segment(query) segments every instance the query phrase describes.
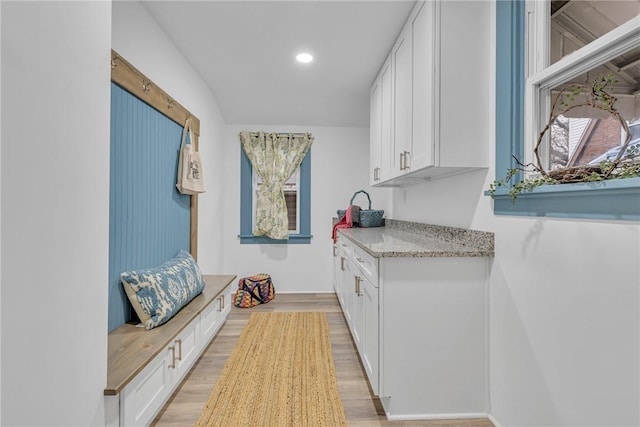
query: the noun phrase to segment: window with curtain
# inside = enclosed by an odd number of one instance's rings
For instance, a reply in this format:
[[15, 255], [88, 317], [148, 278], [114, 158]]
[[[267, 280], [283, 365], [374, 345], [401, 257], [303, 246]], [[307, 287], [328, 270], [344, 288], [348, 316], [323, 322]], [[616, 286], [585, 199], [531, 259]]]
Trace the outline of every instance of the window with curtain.
[[273, 133], [259, 132], [240, 132], [241, 150], [241, 224], [240, 237], [241, 243], [287, 243], [291, 244], [310, 243], [310, 149], [314, 138], [309, 134]]

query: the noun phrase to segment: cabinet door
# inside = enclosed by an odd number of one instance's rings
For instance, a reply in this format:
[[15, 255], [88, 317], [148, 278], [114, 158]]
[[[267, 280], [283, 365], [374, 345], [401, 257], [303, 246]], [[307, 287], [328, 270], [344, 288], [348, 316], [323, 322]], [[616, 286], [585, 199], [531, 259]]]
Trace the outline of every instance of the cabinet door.
[[380, 79], [379, 77], [374, 83], [370, 92], [370, 184], [375, 185], [379, 180], [381, 161], [382, 139], [381, 141], [382, 133], [382, 91]]
[[220, 321], [220, 314], [218, 301], [214, 299], [208, 306], [204, 308], [200, 315], [201, 333], [202, 338], [201, 341], [205, 347], [213, 337], [217, 331]]
[[407, 164], [412, 171], [435, 165], [435, 144], [434, 113], [435, 97], [434, 91], [435, 83], [434, 79], [435, 73], [435, 27], [434, 14], [435, 2], [423, 2], [421, 8], [411, 22], [413, 61], [412, 66], [413, 70], [412, 107], [412, 144], [411, 153], [407, 158]]
[[352, 321], [351, 329], [353, 338], [359, 353], [362, 354], [363, 348], [364, 328], [365, 328], [363, 315], [364, 301], [362, 289], [364, 279], [361, 273], [353, 264], [354, 271], [351, 282], [351, 292], [353, 296], [351, 314], [351, 323]]
[[380, 169], [378, 173], [379, 182], [387, 180], [391, 177], [392, 171], [392, 167], [391, 163], [393, 146], [392, 147], [393, 135], [392, 131], [393, 127], [393, 98], [392, 94], [393, 86], [391, 60], [390, 55], [384, 64], [380, 75], [381, 107], [381, 128]]
[[173, 351], [171, 346], [162, 351], [122, 390], [120, 400], [120, 426], [140, 426], [150, 424], [153, 419], [170, 395], [173, 388], [173, 374], [172, 369]]
[[346, 259], [343, 252], [341, 250], [339, 258], [339, 265], [336, 279], [337, 283], [336, 283], [338, 290], [338, 298], [343, 310], [346, 314], [346, 302], [345, 295], [346, 297], [345, 286], [345, 277], [346, 263]]
[[378, 395], [379, 371], [379, 323], [378, 290], [367, 278], [363, 278], [361, 285], [361, 297], [363, 305], [363, 310], [362, 312], [364, 332], [362, 338], [362, 342], [361, 359], [368, 377], [370, 385], [375, 395]]
[[344, 312], [347, 322], [353, 335], [353, 319], [355, 299], [355, 284], [354, 280], [356, 268], [350, 257], [345, 256], [343, 276], [342, 280], [344, 296]]
[[412, 57], [411, 26], [409, 25], [404, 28], [392, 50], [393, 82], [393, 108], [393, 157], [392, 162], [393, 168], [392, 177], [404, 174], [409, 171], [405, 159], [410, 156], [412, 132]]
[[332, 248], [332, 253], [333, 257], [332, 262], [332, 282], [334, 290], [338, 299], [340, 299], [338, 282], [339, 276], [341, 272], [341, 259], [340, 252], [338, 248], [338, 244], [339, 243], [335, 242]]
[[234, 295], [237, 288], [234, 284], [230, 284], [225, 290], [221, 296], [222, 298], [220, 302], [222, 307], [221, 310], [221, 324], [225, 321], [231, 311], [233, 300]]
[[174, 339], [173, 346], [175, 347], [174, 374], [175, 375], [174, 380], [177, 383], [184, 377], [198, 357], [200, 348], [200, 321], [195, 321], [188, 326]]

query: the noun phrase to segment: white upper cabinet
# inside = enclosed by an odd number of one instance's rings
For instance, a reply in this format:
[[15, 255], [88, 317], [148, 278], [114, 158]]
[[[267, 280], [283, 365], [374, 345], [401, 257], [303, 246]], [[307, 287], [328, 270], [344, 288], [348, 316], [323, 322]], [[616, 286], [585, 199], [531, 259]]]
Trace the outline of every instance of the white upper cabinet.
[[380, 169], [381, 159], [381, 109], [382, 103], [380, 79], [376, 79], [370, 91], [370, 175], [370, 184], [373, 185], [377, 183]]
[[419, 170], [427, 167], [434, 166], [434, 91], [435, 85], [434, 74], [434, 42], [435, 38], [433, 21], [434, 17], [434, 3], [424, 4], [411, 23], [413, 59], [412, 66], [413, 73], [412, 78], [412, 148], [409, 155], [408, 170]]
[[[490, 80], [491, 32], [490, 22], [491, 2], [463, 1], [454, 2], [435, 0], [417, 2], [371, 89], [371, 184], [379, 186], [403, 186], [435, 178], [488, 167], [489, 161]], [[385, 86], [385, 79], [389, 80], [389, 87]]]
[[371, 88], [370, 101], [371, 114], [370, 127], [370, 184], [374, 185], [382, 181], [390, 179], [391, 174], [390, 165], [390, 155], [392, 136], [392, 80], [391, 59], [390, 55], [385, 62], [376, 80]]
[[410, 26], [406, 26], [401, 33], [392, 50], [393, 90], [393, 141], [392, 176], [397, 176], [405, 173], [408, 169], [406, 158], [411, 149], [412, 135], [412, 39]]

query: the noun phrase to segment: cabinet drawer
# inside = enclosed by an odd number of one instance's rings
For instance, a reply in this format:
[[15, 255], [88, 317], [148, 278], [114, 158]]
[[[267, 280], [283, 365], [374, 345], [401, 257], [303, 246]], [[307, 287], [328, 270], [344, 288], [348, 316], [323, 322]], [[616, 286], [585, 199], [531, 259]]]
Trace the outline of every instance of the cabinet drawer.
[[374, 287], [378, 288], [378, 259], [373, 257], [361, 248], [354, 245], [353, 248], [353, 257], [357, 266], [362, 273], [371, 283]]
[[340, 236], [338, 240], [338, 245], [339, 251], [341, 251], [344, 257], [351, 258], [354, 256], [354, 244], [346, 238], [341, 236]]

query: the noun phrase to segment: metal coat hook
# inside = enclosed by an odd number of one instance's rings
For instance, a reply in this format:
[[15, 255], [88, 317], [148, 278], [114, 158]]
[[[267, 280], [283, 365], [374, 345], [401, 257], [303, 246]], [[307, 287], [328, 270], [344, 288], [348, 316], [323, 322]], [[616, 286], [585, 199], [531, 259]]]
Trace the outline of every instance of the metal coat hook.
[[174, 104], [174, 100], [170, 98], [167, 98], [167, 108], [169, 109], [173, 108]]
[[118, 63], [117, 65], [116, 60], [118, 57], [116, 54], [111, 60], [111, 68], [114, 69], [118, 66]]
[[143, 80], [142, 88], [145, 93], [148, 93], [150, 90], [151, 83], [150, 81], [146, 81], [146, 82]]

